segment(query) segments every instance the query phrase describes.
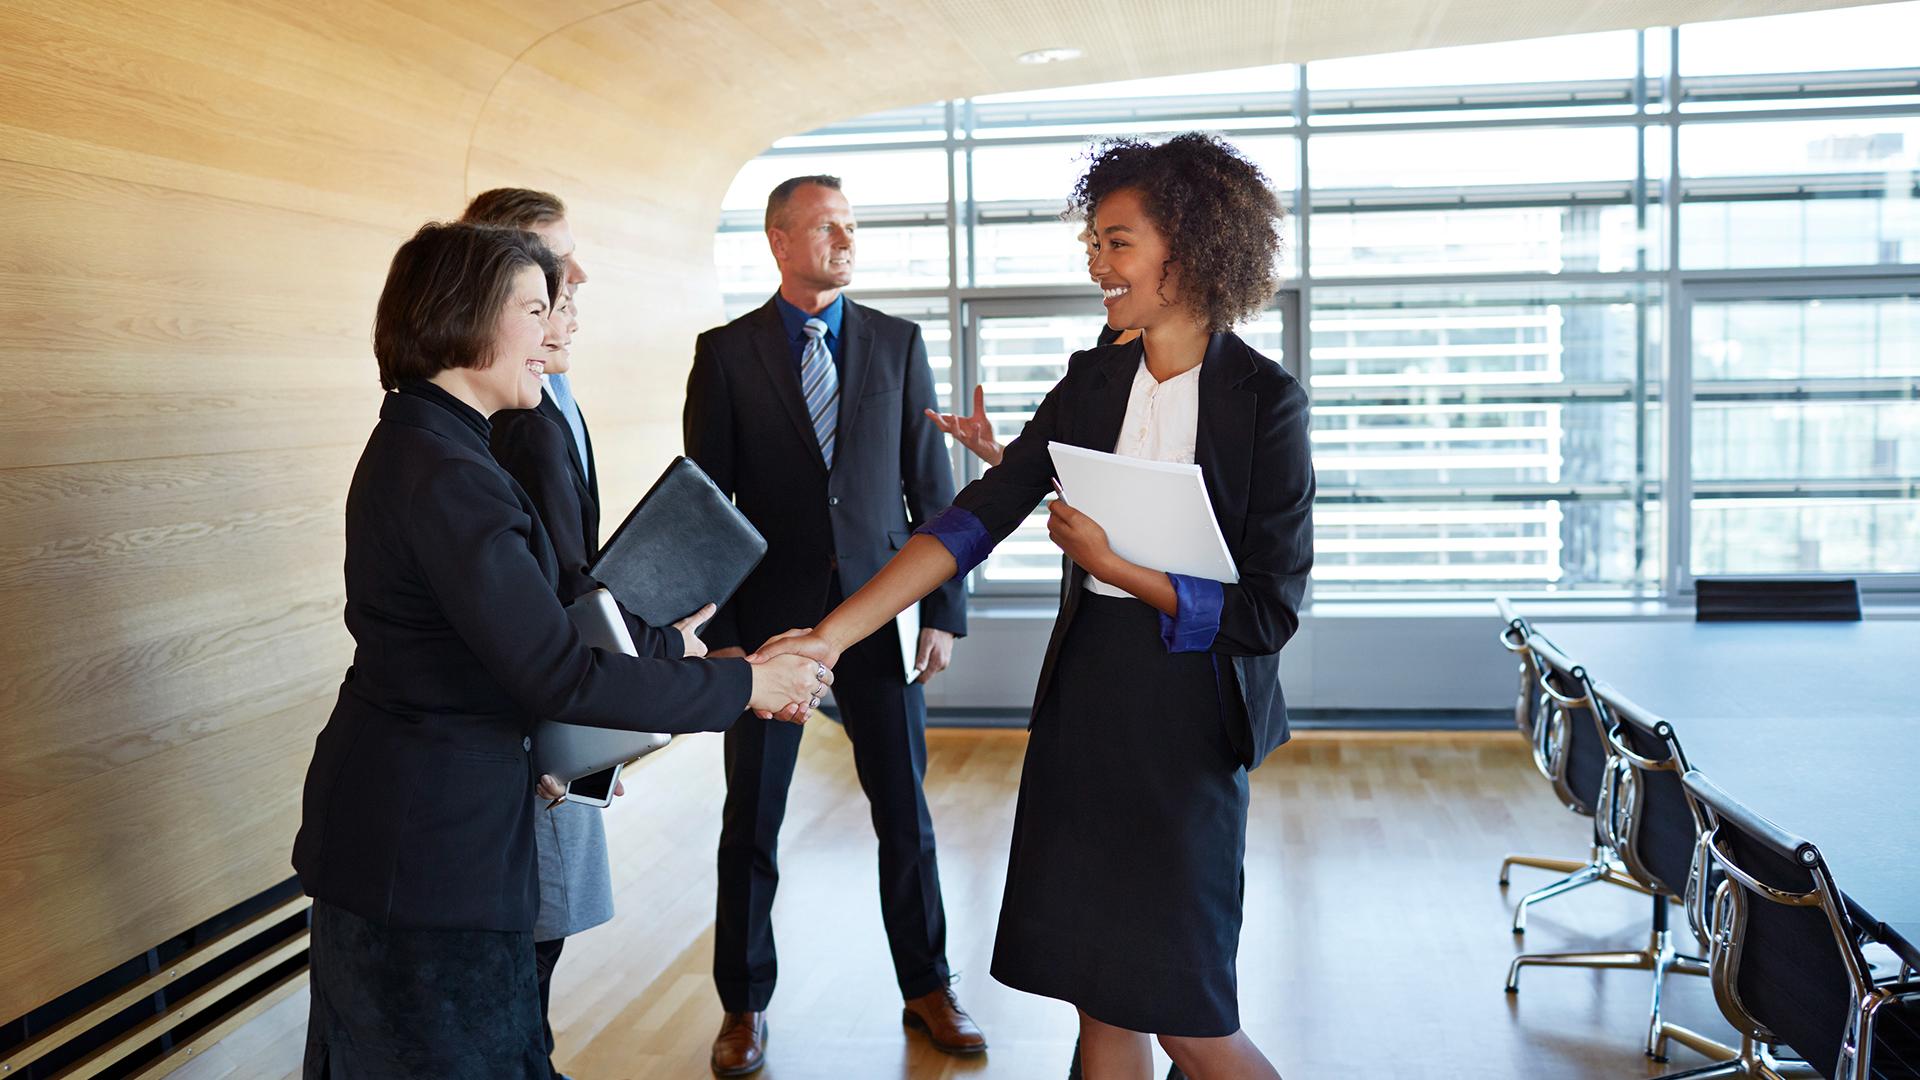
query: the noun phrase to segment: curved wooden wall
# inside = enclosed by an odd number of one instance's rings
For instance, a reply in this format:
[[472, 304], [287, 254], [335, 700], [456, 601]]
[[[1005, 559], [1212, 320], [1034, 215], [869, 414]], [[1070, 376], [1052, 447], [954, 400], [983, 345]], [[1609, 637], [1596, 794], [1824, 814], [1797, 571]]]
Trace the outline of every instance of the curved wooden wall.
[[[0, 1021], [17, 1015], [286, 876], [301, 776], [351, 648], [340, 622], [341, 513], [347, 479], [379, 400], [368, 340], [373, 303], [393, 247], [424, 219], [455, 216], [470, 193], [501, 184], [548, 187], [567, 197], [588, 268], [577, 382], [595, 426], [611, 506], [634, 499], [677, 445], [677, 415], [694, 333], [718, 320], [711, 237], [720, 198], [739, 165], [777, 136], [874, 109], [961, 94], [1662, 21], [1658, 0], [1562, 15], [1528, 28], [1505, 0], [1460, 0], [1441, 17], [1416, 0], [1377, 0], [1378, 17], [1325, 19], [1317, 2], [1276, 3], [1256, 16], [1233, 0], [1167, 4], [1126, 0], [1100, 22], [1067, 0], [556, 0], [516, 6], [492, 0], [185, 0], [164, 4], [0, 0], [0, 363], [0, 885]], [[1099, 64], [1021, 69], [1014, 53], [1068, 41], [1089, 47]], [[1828, 5], [1769, 0], [1766, 10]]]
[[171, 5], [0, 5], [0, 313], [7, 388], [0, 392], [0, 993], [0, 1021], [18, 1015], [286, 876], [304, 766], [351, 652], [340, 618], [341, 517], [346, 483], [380, 397], [368, 343], [373, 303], [393, 247], [423, 220], [455, 216], [471, 193], [500, 184], [547, 186], [568, 198], [590, 271], [579, 381], [599, 439], [611, 504], [635, 498], [677, 445], [677, 410], [694, 332], [719, 318], [711, 255], [718, 200], [740, 164], [781, 133], [884, 103], [937, 97], [952, 90], [911, 74], [906, 56], [871, 69], [860, 91], [819, 95], [796, 112], [807, 49], [784, 51], [751, 88], [732, 53], [811, 18], [814, 46], [887, 9], [866, 3], [837, 15], [705, 4], [343, 2], [325, 5], [197, 0]]

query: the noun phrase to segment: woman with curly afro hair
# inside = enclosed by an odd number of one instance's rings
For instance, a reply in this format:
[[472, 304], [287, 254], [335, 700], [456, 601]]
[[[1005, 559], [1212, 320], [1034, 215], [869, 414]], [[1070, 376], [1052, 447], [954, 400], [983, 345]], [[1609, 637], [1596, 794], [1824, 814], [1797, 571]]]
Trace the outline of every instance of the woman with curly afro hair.
[[1256, 167], [1221, 139], [1190, 133], [1159, 144], [1121, 140], [1100, 145], [1072, 195], [1072, 208], [1086, 215], [1098, 246], [1093, 265], [1112, 327], [1144, 331], [1138, 339], [1079, 352], [999, 462], [908, 542], [885, 569], [808, 633], [768, 641], [759, 656], [799, 650], [827, 663], [953, 575], [968, 573], [1054, 489], [1050, 440], [1142, 459], [1197, 464], [1239, 578], [1228, 584], [1140, 566], [1115, 554], [1099, 524], [1058, 498], [1050, 505], [1049, 534], [1070, 560], [1061, 606], [1038, 682], [992, 969], [1010, 987], [1070, 1002], [1079, 1010], [1083, 1067], [1088, 1080], [1148, 1078], [1154, 1036], [1191, 1080], [1278, 1076], [1239, 1025], [1236, 971], [1248, 794], [1247, 773], [1289, 737], [1277, 655], [1294, 632], [1312, 558], [1308, 399], [1298, 381], [1231, 331], [1274, 295], [1281, 205]]

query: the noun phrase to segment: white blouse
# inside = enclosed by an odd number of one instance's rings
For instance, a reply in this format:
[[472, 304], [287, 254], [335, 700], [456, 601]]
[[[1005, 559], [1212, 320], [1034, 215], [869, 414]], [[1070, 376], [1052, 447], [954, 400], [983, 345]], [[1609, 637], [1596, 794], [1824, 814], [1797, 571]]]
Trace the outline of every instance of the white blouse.
[[[1154, 378], [1143, 359], [1136, 373], [1129, 396], [1125, 417], [1113, 452], [1117, 455], [1164, 462], [1190, 464], [1195, 461], [1200, 365], [1163, 382]], [[1101, 595], [1131, 598], [1131, 593], [1101, 581], [1090, 574], [1084, 579], [1087, 590]]]

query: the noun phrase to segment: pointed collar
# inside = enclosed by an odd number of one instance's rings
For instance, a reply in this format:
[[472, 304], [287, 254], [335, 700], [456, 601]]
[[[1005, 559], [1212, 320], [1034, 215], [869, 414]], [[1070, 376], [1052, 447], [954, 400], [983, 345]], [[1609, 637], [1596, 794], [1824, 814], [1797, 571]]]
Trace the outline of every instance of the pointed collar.
[[803, 338], [805, 321], [816, 318], [826, 323], [828, 335], [836, 341], [843, 338], [842, 330], [845, 307], [844, 292], [835, 294], [835, 299], [819, 313], [806, 313], [776, 292], [774, 302], [788, 340], [794, 343]]

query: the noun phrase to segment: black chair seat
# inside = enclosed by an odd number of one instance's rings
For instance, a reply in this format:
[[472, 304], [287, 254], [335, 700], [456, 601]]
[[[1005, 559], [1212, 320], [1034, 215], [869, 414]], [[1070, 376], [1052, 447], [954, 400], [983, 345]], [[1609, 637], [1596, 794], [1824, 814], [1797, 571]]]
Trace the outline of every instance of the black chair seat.
[[1852, 579], [1750, 579], [1702, 577], [1696, 580], [1696, 621], [1861, 621], [1862, 611], [1858, 582]]

